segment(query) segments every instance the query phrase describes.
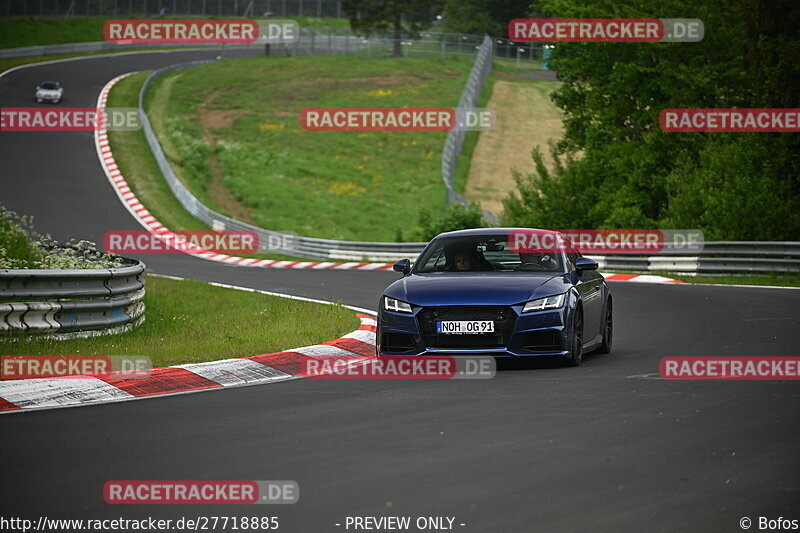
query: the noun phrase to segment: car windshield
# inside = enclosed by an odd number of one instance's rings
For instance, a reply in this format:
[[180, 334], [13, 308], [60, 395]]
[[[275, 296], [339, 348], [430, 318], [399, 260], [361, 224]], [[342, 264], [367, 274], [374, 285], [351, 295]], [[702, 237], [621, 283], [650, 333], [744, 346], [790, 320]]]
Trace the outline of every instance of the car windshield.
[[543, 272], [562, 272], [562, 254], [557, 252], [545, 252], [523, 253], [512, 250], [507, 235], [483, 235], [436, 238], [415, 264], [415, 273], [452, 272], [512, 271]]
[[45, 82], [40, 85], [41, 90], [42, 89], [49, 90], [54, 90], [58, 89], [58, 84], [53, 82]]

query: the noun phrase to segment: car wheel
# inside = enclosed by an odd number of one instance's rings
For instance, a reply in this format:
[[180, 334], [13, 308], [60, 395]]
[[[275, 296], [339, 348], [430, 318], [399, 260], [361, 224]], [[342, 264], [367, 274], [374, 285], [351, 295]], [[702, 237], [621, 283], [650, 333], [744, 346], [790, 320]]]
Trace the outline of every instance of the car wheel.
[[576, 366], [580, 365], [582, 358], [583, 319], [581, 309], [576, 309], [573, 318], [573, 323], [571, 343], [571, 349], [569, 354], [565, 358], [566, 363], [571, 366]]
[[606, 308], [605, 319], [605, 326], [602, 339], [602, 343], [598, 351], [600, 354], [609, 354], [612, 348], [613, 334], [613, 321], [612, 304], [611, 300], [608, 300]]

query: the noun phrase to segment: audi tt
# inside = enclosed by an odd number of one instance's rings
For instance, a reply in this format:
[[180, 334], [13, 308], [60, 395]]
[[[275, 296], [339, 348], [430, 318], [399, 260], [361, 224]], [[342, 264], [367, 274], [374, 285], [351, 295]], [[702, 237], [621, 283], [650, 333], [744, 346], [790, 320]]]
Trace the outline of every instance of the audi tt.
[[584, 353], [591, 351], [611, 352], [613, 330], [612, 296], [604, 277], [597, 271], [598, 263], [580, 254], [566, 236], [555, 231], [521, 228], [485, 228], [442, 233], [429, 242], [413, 265], [408, 259], [400, 260], [393, 268], [403, 276], [385, 290], [379, 304], [377, 335], [377, 353], [379, 357], [404, 356], [488, 354], [503, 357], [554, 356], [571, 365], [580, 365]]

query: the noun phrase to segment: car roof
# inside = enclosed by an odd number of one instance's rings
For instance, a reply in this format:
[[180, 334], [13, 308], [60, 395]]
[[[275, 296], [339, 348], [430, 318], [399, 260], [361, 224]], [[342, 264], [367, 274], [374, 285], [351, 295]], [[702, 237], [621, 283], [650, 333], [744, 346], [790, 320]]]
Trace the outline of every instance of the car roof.
[[60, 85], [60, 83], [56, 81], [44, 81], [39, 85], [49, 84]]
[[488, 235], [509, 234], [513, 232], [530, 231], [540, 232], [545, 234], [550, 233], [556, 235], [560, 234], [560, 232], [553, 230], [531, 228], [509, 227], [492, 227], [488, 228], [477, 228], [453, 231], [440, 234], [435, 238], [444, 237], [475, 236]]

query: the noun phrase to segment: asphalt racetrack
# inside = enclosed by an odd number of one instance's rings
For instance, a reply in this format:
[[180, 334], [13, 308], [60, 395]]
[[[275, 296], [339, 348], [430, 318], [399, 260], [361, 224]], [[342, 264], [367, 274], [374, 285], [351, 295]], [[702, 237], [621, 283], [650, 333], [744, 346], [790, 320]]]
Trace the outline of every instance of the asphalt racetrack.
[[[304, 380], [105, 405], [14, 414], [0, 417], [0, 499], [3, 516], [66, 518], [174, 518], [184, 516], [279, 516], [281, 532], [343, 532], [346, 516], [454, 516], [456, 532], [595, 531], [740, 531], [740, 517], [800, 518], [800, 384], [789, 381], [670, 382], [658, 378], [658, 361], [665, 356], [800, 356], [800, 290], [611, 283], [615, 305], [615, 345], [612, 355], [589, 355], [582, 367], [568, 368], [541, 362], [506, 366], [491, 380]], [[101, 242], [105, 231], [141, 229], [115, 195], [100, 166], [91, 133], [1, 133], [0, 138], [0, 201], [9, 209], [34, 216], [36, 228], [59, 239], [80, 238]], [[391, 272], [252, 269], [174, 255], [141, 257], [153, 272], [328, 299], [374, 310], [383, 288], [399, 275]], [[103, 502], [102, 484], [114, 479], [257, 479], [298, 481], [301, 495], [298, 504], [266, 506], [113, 506]], [[103, 85], [118, 74], [213, 56], [233, 57], [261, 52], [224, 50], [133, 54], [43, 65], [18, 70], [0, 78], [0, 106], [31, 106], [34, 86], [44, 80], [59, 80], [66, 89], [63, 106], [93, 107]]]

